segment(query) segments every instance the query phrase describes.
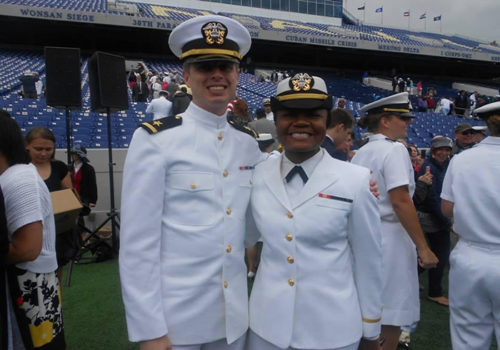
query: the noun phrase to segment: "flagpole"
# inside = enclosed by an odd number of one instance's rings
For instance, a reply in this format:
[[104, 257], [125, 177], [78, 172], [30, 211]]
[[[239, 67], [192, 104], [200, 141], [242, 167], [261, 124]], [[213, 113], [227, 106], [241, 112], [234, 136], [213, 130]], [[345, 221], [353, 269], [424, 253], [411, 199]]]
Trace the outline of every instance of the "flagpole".
[[410, 9], [408, 9], [408, 30], [410, 30], [410, 18], [411, 14]]
[[383, 27], [383, 9], [382, 7], [381, 18], [381, 24]]

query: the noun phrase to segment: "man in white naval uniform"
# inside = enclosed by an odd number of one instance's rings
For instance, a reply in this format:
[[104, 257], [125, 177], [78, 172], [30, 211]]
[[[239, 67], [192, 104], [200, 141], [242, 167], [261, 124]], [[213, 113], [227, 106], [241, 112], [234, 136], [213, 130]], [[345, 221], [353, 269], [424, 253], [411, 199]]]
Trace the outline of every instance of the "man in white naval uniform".
[[172, 108], [172, 103], [168, 99], [168, 92], [162, 89], [159, 93], [159, 97], [152, 100], [148, 105], [146, 109], [146, 113], [153, 113], [153, 120], [157, 120], [166, 117], [170, 116]]
[[251, 131], [238, 126], [226, 117], [226, 105], [234, 98], [238, 77], [238, 64], [249, 49], [251, 41], [248, 31], [238, 22], [222, 16], [202, 16], [186, 21], [174, 29], [169, 38], [170, 49], [184, 62], [183, 78], [192, 91], [193, 100], [184, 114], [143, 124], [134, 134], [125, 162], [122, 198], [120, 264], [120, 274], [130, 341], [141, 341], [141, 349], [182, 350], [243, 350], [248, 324], [247, 282], [244, 255], [245, 219], [252, 185], [251, 178], [255, 164], [263, 159]]
[[443, 182], [443, 188], [441, 193], [443, 214], [454, 218], [453, 228], [459, 236], [459, 240], [450, 257], [449, 293], [450, 307], [450, 329], [453, 350], [475, 350], [490, 349], [493, 335], [495, 331], [497, 344], [500, 344], [500, 231], [498, 216], [500, 212], [500, 102], [494, 102], [476, 109], [475, 114], [486, 121], [490, 135], [475, 146], [453, 157], [450, 163]]

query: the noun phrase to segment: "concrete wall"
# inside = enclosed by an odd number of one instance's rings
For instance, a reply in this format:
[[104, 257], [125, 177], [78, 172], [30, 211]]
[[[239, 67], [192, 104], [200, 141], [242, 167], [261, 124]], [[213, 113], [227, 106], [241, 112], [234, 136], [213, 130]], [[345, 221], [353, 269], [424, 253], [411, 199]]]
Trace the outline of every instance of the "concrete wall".
[[[106, 149], [88, 149], [88, 159], [90, 160], [90, 164], [95, 168], [98, 190], [98, 199], [96, 207], [89, 216], [89, 219], [91, 228], [98, 225], [107, 218], [107, 214], [110, 210], [110, 205], [111, 201], [110, 196], [108, 150]], [[112, 153], [113, 161], [115, 164], [113, 168], [114, 178], [115, 202], [115, 206], [119, 213], [121, 198], [121, 192], [124, 162], [126, 157], [127, 149], [114, 149]], [[56, 149], [56, 159], [66, 162], [67, 158], [65, 149]]]
[[452, 85], [453, 88], [459, 90], [464, 90], [470, 93], [476, 91], [481, 95], [491, 96], [494, 97], [498, 95], [499, 94], [499, 90], [495, 88], [490, 88], [482, 86], [480, 86], [472, 84], [455, 82]]

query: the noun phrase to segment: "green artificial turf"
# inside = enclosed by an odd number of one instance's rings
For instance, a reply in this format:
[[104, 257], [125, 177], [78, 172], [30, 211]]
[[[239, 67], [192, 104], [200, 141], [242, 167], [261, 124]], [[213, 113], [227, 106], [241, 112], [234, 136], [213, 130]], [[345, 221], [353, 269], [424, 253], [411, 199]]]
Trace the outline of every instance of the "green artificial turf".
[[[74, 266], [72, 274], [70, 287], [63, 287], [63, 297], [62, 302], [66, 341], [68, 350], [91, 349], [124, 350], [139, 349], [138, 345], [129, 342], [127, 336], [125, 317], [120, 288], [117, 258], [103, 262]], [[65, 282], [68, 269], [66, 265], [63, 280]]]
[[[63, 288], [63, 310], [66, 340], [69, 350], [101, 350], [130, 350], [139, 348], [137, 344], [130, 343], [127, 338], [125, 318], [119, 282], [117, 258], [96, 264], [75, 265], [72, 273], [71, 286]], [[430, 302], [425, 299], [426, 291], [422, 291], [421, 296], [421, 320], [416, 331], [411, 338], [411, 350], [451, 350], [449, 331], [449, 309]], [[421, 281], [426, 287], [427, 281], [426, 273], [421, 277]], [[498, 349], [494, 344], [491, 349]]]

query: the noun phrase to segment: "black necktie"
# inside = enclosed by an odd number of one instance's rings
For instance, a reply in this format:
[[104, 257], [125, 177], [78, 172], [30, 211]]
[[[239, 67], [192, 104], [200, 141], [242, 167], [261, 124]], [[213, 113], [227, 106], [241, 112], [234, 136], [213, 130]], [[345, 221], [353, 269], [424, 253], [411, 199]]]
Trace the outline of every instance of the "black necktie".
[[294, 166], [291, 170], [286, 176], [285, 178], [287, 182], [290, 182], [293, 177], [297, 174], [299, 175], [305, 184], [308, 180], [308, 178], [305, 172], [301, 166]]

